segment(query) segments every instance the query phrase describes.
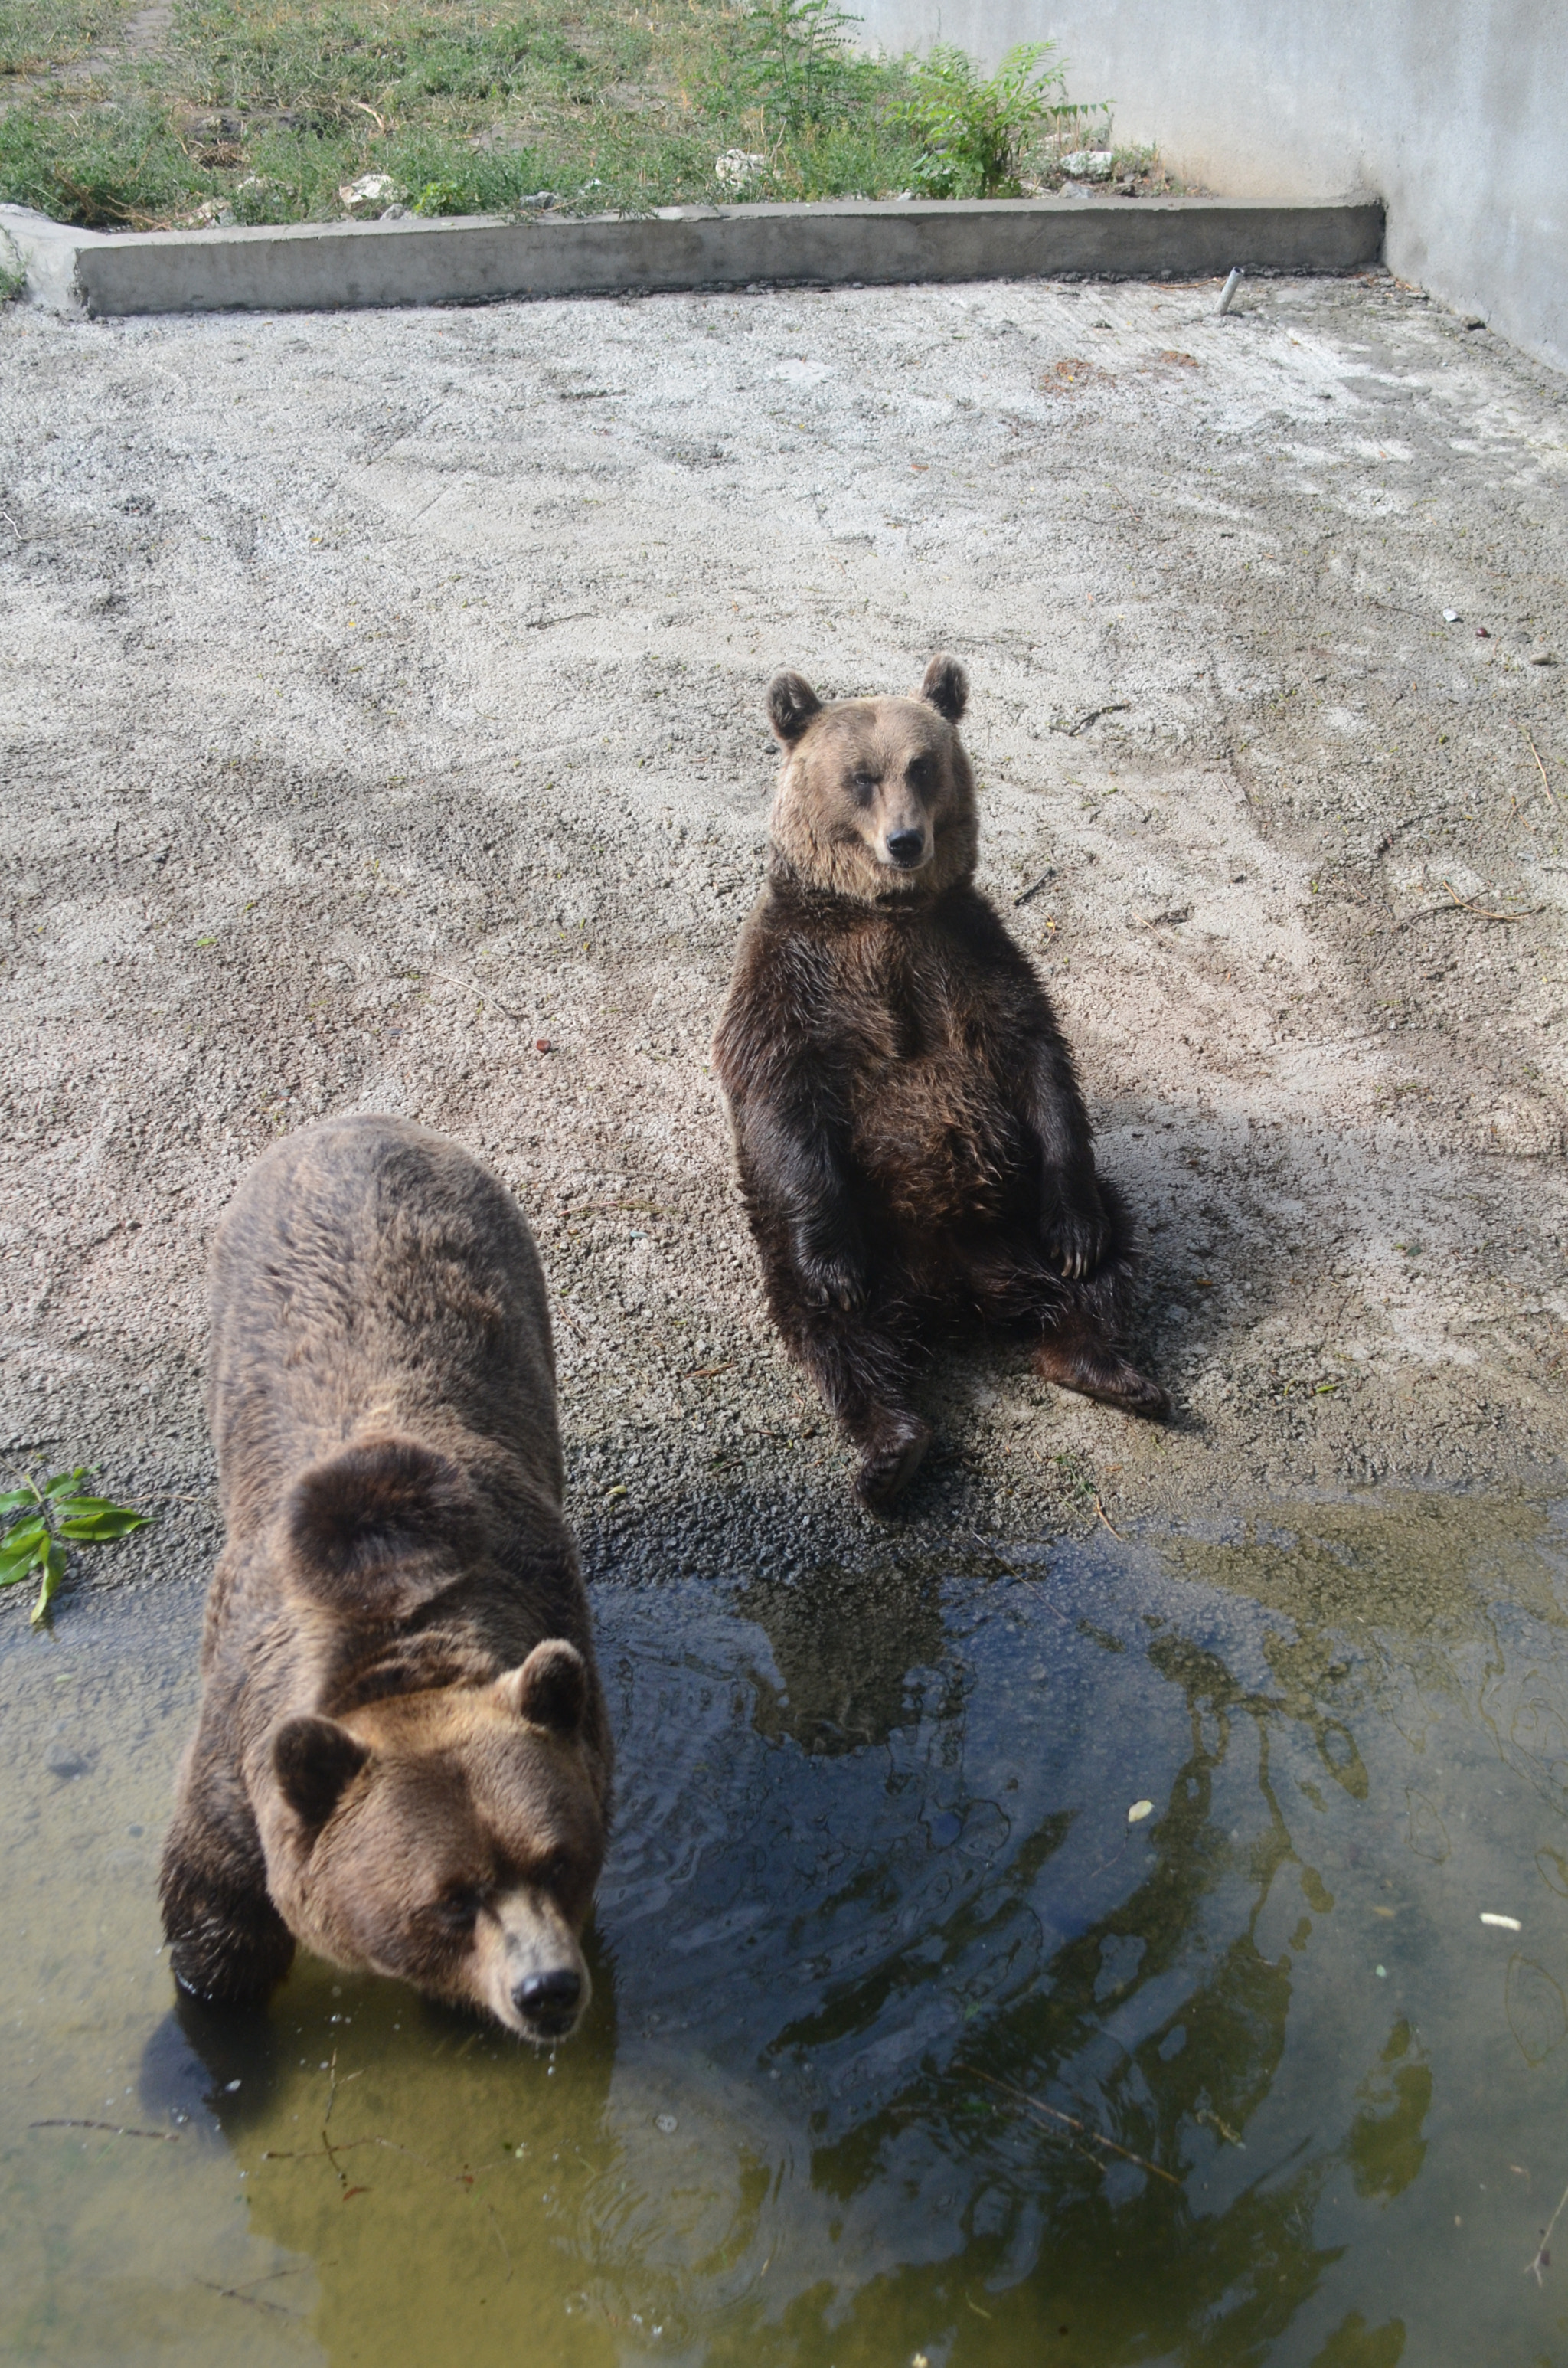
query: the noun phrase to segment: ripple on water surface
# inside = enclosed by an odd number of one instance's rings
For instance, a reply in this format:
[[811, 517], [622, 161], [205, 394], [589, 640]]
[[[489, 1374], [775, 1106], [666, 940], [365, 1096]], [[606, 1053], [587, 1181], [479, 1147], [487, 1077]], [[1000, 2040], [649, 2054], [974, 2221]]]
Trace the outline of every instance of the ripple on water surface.
[[301, 1961], [264, 2021], [173, 2016], [153, 1890], [173, 1765], [194, 1708], [197, 1600], [183, 1589], [68, 1606], [54, 1642], [9, 1634], [0, 1679], [8, 1751], [0, 1842], [9, 2065], [0, 2111], [0, 2324], [8, 2358], [90, 2363], [610, 2362], [648, 2358], [778, 2363], [1272, 2362], [1324, 2368], [1560, 2357], [1568, 2317], [1568, 2266], [1527, 2270], [1568, 2175], [1568, 1528], [1544, 1507], [1427, 1498], [1280, 1511], [1225, 1539], [1064, 1546], [955, 1569], [597, 1592], [601, 1653], [620, 1739], [619, 1814], [596, 1922], [594, 2008], [581, 2038], [546, 2060], [395, 1989]]

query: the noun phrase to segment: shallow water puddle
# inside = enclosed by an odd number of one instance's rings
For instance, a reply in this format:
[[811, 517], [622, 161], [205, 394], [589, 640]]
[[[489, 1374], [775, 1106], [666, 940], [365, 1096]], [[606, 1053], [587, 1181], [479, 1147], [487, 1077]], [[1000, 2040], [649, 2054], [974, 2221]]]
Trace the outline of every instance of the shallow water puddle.
[[0, 2139], [0, 2322], [7, 2358], [65, 2362], [604, 2362], [648, 2358], [782, 2363], [1247, 2362], [1343, 2368], [1562, 2358], [1568, 2350], [1568, 2211], [1558, 2262], [1527, 2270], [1568, 2177], [1568, 1522], [1535, 1506], [1427, 1499], [1282, 1512], [1227, 1541], [1057, 1546], [1037, 1556], [861, 1580], [597, 1592], [601, 1650], [620, 1736], [620, 1814], [597, 1917], [595, 2005], [582, 2038], [544, 2060], [392, 1988], [301, 1963], [260, 2023], [173, 2015], [153, 1891], [174, 1761], [192, 1715], [198, 1601], [187, 1589], [66, 1606], [53, 1643], [9, 1633], [0, 1668], [8, 1760], [0, 1839], [7, 2053]]

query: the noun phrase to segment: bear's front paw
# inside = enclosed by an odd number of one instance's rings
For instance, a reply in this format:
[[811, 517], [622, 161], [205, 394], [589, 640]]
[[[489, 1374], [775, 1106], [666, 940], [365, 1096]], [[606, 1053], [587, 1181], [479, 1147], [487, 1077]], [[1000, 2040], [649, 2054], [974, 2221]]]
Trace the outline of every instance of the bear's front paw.
[[1096, 1196], [1095, 1202], [1058, 1208], [1046, 1218], [1041, 1228], [1047, 1254], [1066, 1280], [1079, 1281], [1093, 1275], [1104, 1257], [1111, 1235], [1108, 1217]]
[[276, 1914], [240, 1923], [210, 1917], [197, 1928], [171, 1938], [169, 1953], [174, 1978], [186, 1995], [207, 2005], [260, 2006], [288, 1971], [294, 1953], [294, 1941]]
[[200, 1859], [187, 1857], [177, 1827], [166, 1849], [160, 1885], [165, 1934], [175, 1979], [186, 1995], [210, 2004], [256, 2004], [261, 2002], [289, 1970], [296, 1942], [261, 1883], [245, 1879], [245, 1867], [215, 1863], [211, 1845]]
[[801, 1272], [801, 1286], [809, 1299], [819, 1308], [835, 1308], [844, 1313], [853, 1313], [863, 1307], [868, 1294], [864, 1274], [855, 1263], [844, 1258], [802, 1261]]
[[862, 1262], [854, 1249], [841, 1242], [831, 1245], [802, 1239], [797, 1246], [797, 1275], [802, 1293], [809, 1303], [820, 1308], [835, 1308], [847, 1314], [863, 1307], [867, 1297], [867, 1281]]

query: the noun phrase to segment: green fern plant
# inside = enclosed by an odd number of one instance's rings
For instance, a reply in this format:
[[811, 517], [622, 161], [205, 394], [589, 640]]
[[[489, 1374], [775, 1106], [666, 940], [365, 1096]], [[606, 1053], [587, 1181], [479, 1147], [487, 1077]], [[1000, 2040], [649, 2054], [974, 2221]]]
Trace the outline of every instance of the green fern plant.
[[0, 1542], [0, 1588], [19, 1583], [36, 1571], [40, 1577], [40, 1591], [29, 1616], [33, 1626], [42, 1624], [65, 1575], [70, 1547], [110, 1543], [149, 1524], [153, 1518], [83, 1489], [91, 1475], [89, 1467], [77, 1467], [40, 1483], [28, 1476], [23, 1486], [0, 1494], [0, 1520], [9, 1520]]
[[869, 97], [883, 77], [875, 62], [855, 53], [851, 31], [859, 19], [837, 6], [835, 0], [756, 0], [741, 20], [737, 51], [724, 75], [730, 96], [759, 101], [767, 114], [795, 131], [853, 114]]
[[1008, 51], [995, 74], [985, 78], [967, 53], [950, 44], [935, 47], [916, 69], [915, 93], [900, 111], [902, 121], [925, 145], [915, 173], [915, 186], [924, 194], [937, 197], [995, 197], [1017, 194], [1019, 162], [1026, 146], [1047, 122], [1077, 112], [1065, 98], [1064, 68], [1047, 63], [1054, 44], [1037, 40]]

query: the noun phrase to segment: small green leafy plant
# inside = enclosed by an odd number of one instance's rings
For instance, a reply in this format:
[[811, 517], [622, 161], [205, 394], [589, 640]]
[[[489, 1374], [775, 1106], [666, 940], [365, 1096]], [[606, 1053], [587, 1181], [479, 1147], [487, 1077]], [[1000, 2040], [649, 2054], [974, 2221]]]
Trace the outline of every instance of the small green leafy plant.
[[38, 1483], [29, 1476], [22, 1487], [0, 1494], [0, 1520], [9, 1521], [0, 1541], [0, 1588], [18, 1583], [36, 1571], [40, 1576], [40, 1592], [29, 1617], [33, 1625], [43, 1622], [66, 1571], [69, 1546], [108, 1543], [149, 1524], [153, 1518], [84, 1490], [91, 1475], [88, 1467], [77, 1467]]
[[727, 64], [732, 89], [762, 104], [767, 114], [795, 131], [854, 112], [881, 78], [875, 64], [852, 50], [852, 29], [859, 20], [828, 0], [757, 0], [742, 19], [736, 55]]
[[901, 110], [903, 120], [925, 145], [914, 176], [921, 194], [939, 197], [1017, 195], [1019, 165], [1024, 149], [1050, 122], [1075, 111], [1066, 100], [1063, 68], [1046, 63], [1054, 45], [1040, 41], [1017, 45], [1006, 54], [994, 76], [984, 77], [966, 52], [950, 45], [936, 46], [916, 71], [915, 94]]

